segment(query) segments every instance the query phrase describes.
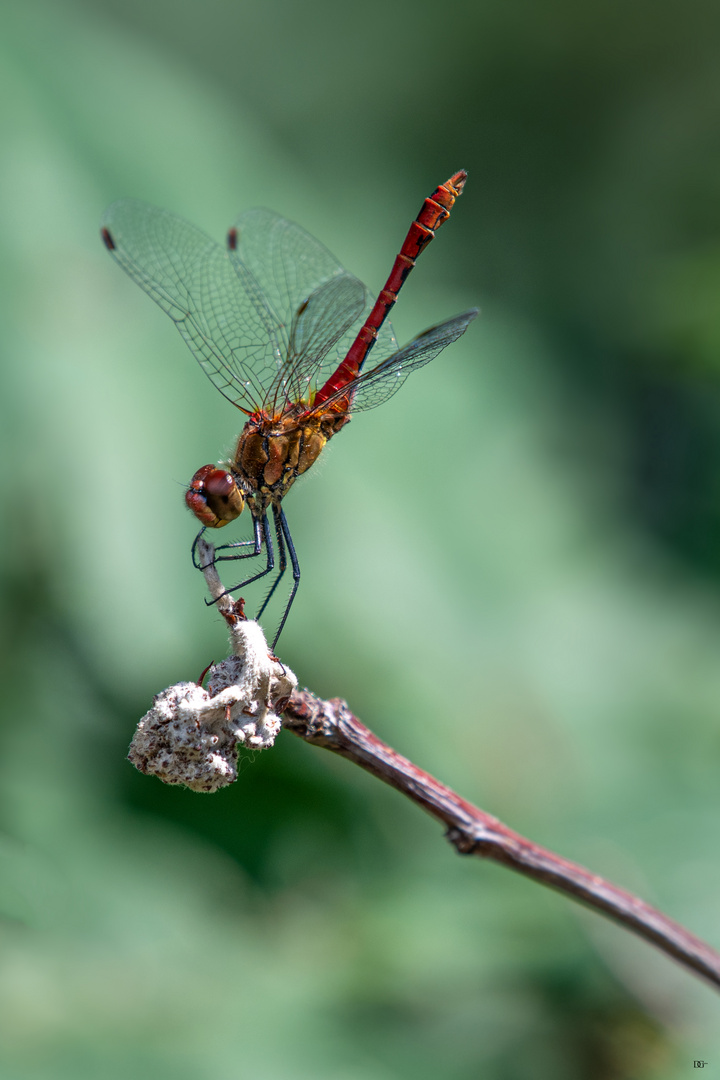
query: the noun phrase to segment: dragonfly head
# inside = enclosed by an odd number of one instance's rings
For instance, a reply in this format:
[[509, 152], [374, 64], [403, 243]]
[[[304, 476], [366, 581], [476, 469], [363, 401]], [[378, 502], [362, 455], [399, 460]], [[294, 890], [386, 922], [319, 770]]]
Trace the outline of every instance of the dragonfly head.
[[242, 512], [244, 505], [244, 498], [232, 475], [214, 465], [205, 465], [195, 473], [185, 494], [186, 504], [204, 526], [219, 528], [236, 519]]

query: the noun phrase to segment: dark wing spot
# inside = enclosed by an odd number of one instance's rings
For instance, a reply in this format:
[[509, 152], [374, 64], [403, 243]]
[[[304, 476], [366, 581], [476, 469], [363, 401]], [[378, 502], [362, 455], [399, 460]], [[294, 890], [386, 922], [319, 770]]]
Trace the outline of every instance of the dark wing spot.
[[101, 236], [104, 243], [107, 249], [111, 251], [115, 250], [115, 244], [111, 234], [106, 227], [101, 227]]
[[227, 236], [227, 240], [228, 248], [233, 251], [237, 249], [238, 241], [238, 233], [236, 228], [233, 227], [229, 229]]

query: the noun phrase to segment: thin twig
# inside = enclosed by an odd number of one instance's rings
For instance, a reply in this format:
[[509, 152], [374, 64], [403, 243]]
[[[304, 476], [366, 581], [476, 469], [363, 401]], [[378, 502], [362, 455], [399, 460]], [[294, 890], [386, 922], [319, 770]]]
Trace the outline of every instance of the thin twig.
[[616, 920], [713, 984], [720, 988], [720, 954], [681, 926], [637, 897], [602, 878], [519, 835], [494, 817], [468, 802], [385, 744], [350, 712], [342, 699], [321, 700], [308, 691], [295, 691], [283, 715], [283, 726], [309, 743], [323, 747], [348, 759], [407, 796], [447, 827], [447, 837], [460, 854], [472, 854], [492, 859], [557, 890]]
[[[322, 700], [306, 690], [293, 692], [283, 714], [283, 726], [308, 742], [343, 756], [401, 792], [446, 826], [446, 836], [459, 853], [492, 859], [563, 893], [621, 923], [720, 989], [720, 953], [641, 899], [580, 866], [536, 844], [510, 829], [495, 817], [478, 808], [388, 746], [354, 716], [343, 699]], [[214, 566], [214, 547], [203, 539], [197, 542], [208, 589], [231, 628], [242, 609], [242, 600], [235, 604], [225, 592]]]

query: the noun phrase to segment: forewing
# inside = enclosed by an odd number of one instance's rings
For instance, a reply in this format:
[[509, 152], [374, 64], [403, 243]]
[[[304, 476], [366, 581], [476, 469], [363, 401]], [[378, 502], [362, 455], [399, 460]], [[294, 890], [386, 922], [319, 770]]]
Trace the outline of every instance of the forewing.
[[[360, 281], [346, 271], [334, 256], [318, 241], [299, 226], [266, 209], [252, 209], [239, 216], [230, 232], [234, 239], [229, 256], [245, 289], [259, 288], [278, 328], [284, 361], [267, 399], [276, 405], [285, 396], [292, 400], [306, 400], [326, 379], [343, 359], [375, 302]], [[381, 331], [383, 352], [395, 351], [396, 345], [391, 325]]]
[[393, 395], [411, 373], [433, 360], [444, 348], [462, 336], [470, 323], [479, 314], [478, 309], [472, 309], [427, 330], [414, 339], [410, 343], [381, 362], [375, 367], [362, 373], [355, 381], [324, 404], [323, 408], [350, 392], [352, 396], [351, 412], [362, 411], [378, 406]]
[[360, 281], [351, 275], [343, 273], [320, 285], [299, 308], [292, 323], [286, 363], [278, 378], [276, 398], [287, 396], [292, 400], [308, 400], [323, 378], [323, 373], [330, 365], [337, 366], [337, 356], [332, 350], [354, 324], [361, 325], [360, 318], [365, 312], [367, 291]]
[[171, 213], [134, 200], [121, 200], [111, 205], [101, 222], [111, 238], [110, 252], [121, 266], [173, 320], [201, 366], [215, 386], [235, 405], [251, 411], [263, 404], [268, 391], [274, 384], [284, 359], [283, 328], [263, 296], [262, 288], [250, 278], [241, 282], [225, 250], [198, 229]]
[[284, 328], [285, 346], [289, 344], [290, 331], [299, 308], [319, 287], [332, 278], [345, 274], [344, 268], [323, 245], [299, 226], [266, 209], [256, 208], [242, 213], [234, 223], [235, 247], [228, 253], [244, 285], [248, 275], [257, 283], [277, 323]]

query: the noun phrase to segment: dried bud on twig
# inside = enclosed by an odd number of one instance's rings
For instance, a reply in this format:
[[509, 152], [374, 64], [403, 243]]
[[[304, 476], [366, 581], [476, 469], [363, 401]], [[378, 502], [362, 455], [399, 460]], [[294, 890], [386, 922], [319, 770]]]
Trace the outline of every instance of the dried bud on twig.
[[[280, 716], [297, 684], [295, 675], [270, 654], [262, 629], [257, 622], [246, 620], [242, 614], [242, 605], [224, 594], [217, 605], [229, 626], [233, 655], [209, 669], [207, 691], [194, 682], [182, 682], [169, 687], [156, 696], [152, 707], [140, 721], [130, 746], [128, 758], [141, 772], [154, 775], [166, 783], [184, 785], [198, 792], [213, 792], [237, 780], [238, 744], [254, 749], [265, 749], [273, 745], [281, 726]], [[201, 555], [208, 564], [205, 574], [211, 593], [217, 597], [218, 578], [212, 565], [212, 547], [206, 544]]]

